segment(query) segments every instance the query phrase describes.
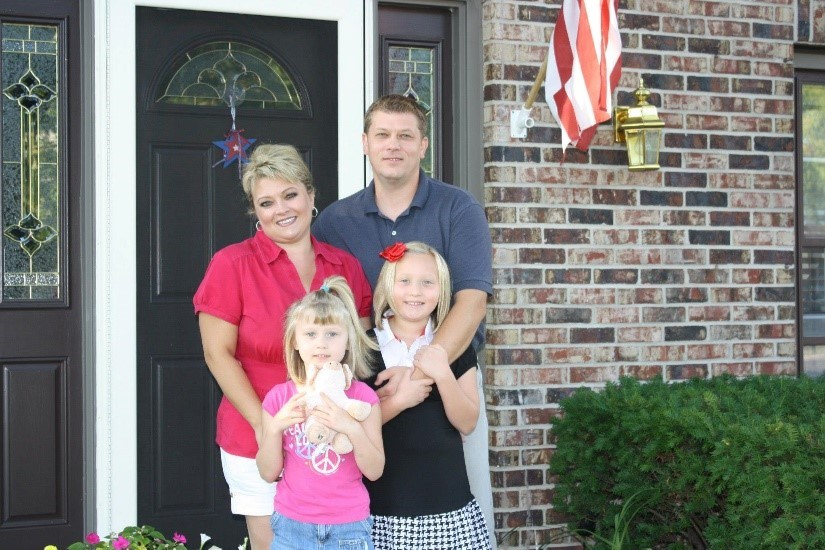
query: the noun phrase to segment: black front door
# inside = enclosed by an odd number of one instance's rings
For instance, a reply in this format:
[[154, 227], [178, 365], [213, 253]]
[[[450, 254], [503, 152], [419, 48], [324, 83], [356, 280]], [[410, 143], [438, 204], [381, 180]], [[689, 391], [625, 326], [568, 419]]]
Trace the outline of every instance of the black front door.
[[74, 0], [3, 0], [0, 4], [0, 97], [1, 103], [0, 177], [0, 549], [42, 548], [49, 543], [64, 547], [84, 534], [84, 442], [86, 435], [84, 428], [83, 347], [84, 313], [81, 206], [84, 202], [81, 165], [83, 112], [82, 105], [79, 2]]
[[205, 532], [222, 548], [236, 548], [246, 534], [243, 519], [231, 516], [227, 491], [214, 438], [214, 421], [220, 394], [204, 362], [192, 298], [214, 251], [252, 235], [253, 223], [247, 214], [236, 160], [224, 168], [224, 151], [211, 142], [222, 141], [232, 125], [229, 102], [236, 102], [236, 128], [259, 143], [293, 143], [305, 156], [319, 191], [315, 202], [320, 209], [337, 198], [337, 30], [334, 22], [148, 8], [137, 8], [137, 245], [138, 521], [166, 532], [182, 532], [192, 541]]

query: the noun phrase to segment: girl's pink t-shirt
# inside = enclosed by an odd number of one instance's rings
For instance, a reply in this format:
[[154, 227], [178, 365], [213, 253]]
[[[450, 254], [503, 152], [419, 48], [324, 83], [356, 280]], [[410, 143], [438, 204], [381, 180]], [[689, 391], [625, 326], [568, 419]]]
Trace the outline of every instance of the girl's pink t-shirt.
[[[222, 249], [215, 254], [193, 299], [196, 313], [207, 313], [239, 327], [235, 356], [240, 363], [260, 399], [275, 385], [287, 381], [287, 376], [283, 348], [283, 325], [285, 313], [289, 306], [306, 295], [297, 271], [284, 250], [278, 246], [260, 230], [252, 238]], [[371, 309], [371, 290], [361, 267], [355, 257], [344, 251], [312, 238], [315, 255], [316, 273], [310, 286], [310, 290], [318, 290], [326, 277], [339, 274], [346, 279], [353, 293], [360, 317], [369, 317]], [[253, 428], [224, 396], [220, 404], [217, 415], [216, 443], [228, 453], [253, 459], [258, 451]]]
[[[304, 433], [304, 423], [293, 426], [284, 432], [282, 439], [284, 458], [283, 479], [278, 482], [274, 505], [277, 512], [293, 520], [317, 524], [336, 524], [349, 523], [366, 519], [369, 515], [369, 496], [363, 482], [362, 474], [356, 463], [353, 451], [341, 456], [326, 445], [318, 446], [309, 443]], [[263, 401], [263, 408], [271, 415], [277, 413], [286, 401], [297, 392], [297, 386], [291, 381], [273, 387]], [[373, 406], [378, 404], [379, 400], [375, 392], [363, 382], [354, 380], [345, 394], [350, 398], [365, 401]]]

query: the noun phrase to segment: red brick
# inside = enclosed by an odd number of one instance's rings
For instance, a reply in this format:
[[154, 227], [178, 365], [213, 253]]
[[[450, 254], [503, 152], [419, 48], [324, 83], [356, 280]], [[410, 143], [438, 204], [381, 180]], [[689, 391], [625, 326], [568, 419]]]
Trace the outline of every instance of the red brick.
[[742, 358], [769, 357], [775, 355], [774, 345], [770, 343], [734, 343], [732, 347], [732, 357], [738, 359]]
[[770, 320], [775, 319], [774, 307], [772, 306], [746, 305], [748, 306], [734, 306], [732, 311], [733, 313], [733, 320], [738, 321], [745, 321]]
[[567, 290], [555, 288], [527, 288], [519, 291], [520, 302], [531, 304], [562, 304], [566, 302], [567, 296]]
[[688, 307], [688, 320], [692, 322], [707, 321], [721, 321], [730, 320], [731, 316], [731, 311], [729, 307], [721, 306], [706, 306], [702, 307]]
[[525, 367], [520, 369], [519, 368], [520, 378], [519, 384], [526, 386], [541, 385], [564, 384], [567, 372], [567, 368], [549, 367], [539, 368]]
[[616, 251], [616, 263], [623, 265], [641, 265], [658, 264], [662, 263], [662, 253], [660, 249], [638, 249], [634, 250], [620, 249]]
[[794, 338], [796, 333], [794, 324], [771, 324], [769, 325], [759, 325], [757, 328], [757, 335], [759, 339], [765, 339]]
[[640, 314], [638, 309], [634, 308], [600, 308], [596, 309], [596, 313], [594, 321], [601, 324], [639, 323], [640, 319]]
[[589, 249], [575, 250], [571, 250], [566, 261], [570, 265], [598, 265], [613, 264], [613, 251], [610, 249]]
[[645, 343], [663, 341], [663, 327], [618, 327], [616, 332], [617, 336], [617, 342], [636, 343]]
[[728, 357], [729, 351], [727, 345], [715, 344], [692, 344], [687, 346], [687, 351], [686, 356], [687, 360], [697, 360], [718, 359]]
[[523, 423], [527, 425], [533, 425], [552, 424], [553, 420], [561, 415], [561, 410], [557, 408], [551, 408], [524, 408], [519, 411], [519, 415]]
[[707, 365], [699, 365], [692, 364], [688, 365], [670, 365], [666, 367], [666, 380], [686, 380], [694, 378], [706, 378], [708, 375], [708, 369]]
[[663, 370], [661, 366], [647, 365], [623, 365], [621, 369], [621, 376], [629, 376], [641, 380], [652, 380], [661, 378]]
[[571, 289], [569, 292], [569, 303], [579, 305], [616, 304], [616, 293], [615, 289], [606, 289], [589, 287], [581, 289]]
[[684, 345], [672, 345], [668, 346], [655, 346], [643, 347], [639, 358], [643, 361], [658, 362], [666, 362], [681, 361], [685, 360], [685, 355], [686, 349]]
[[796, 362], [792, 361], [780, 362], [756, 362], [756, 370], [758, 374], [772, 375], [797, 376], [797, 367]]
[[620, 229], [594, 229], [592, 233], [592, 240], [594, 245], [613, 245], [634, 244], [638, 242], [639, 234], [638, 230]]
[[554, 364], [560, 364], [583, 363], [593, 361], [593, 348], [587, 347], [560, 347], [558, 348], [552, 348], [545, 350], [544, 355], [547, 363]]
[[603, 383], [609, 381], [616, 381], [618, 378], [618, 373], [614, 367], [570, 367], [570, 383]]
[[728, 374], [739, 377], [755, 375], [754, 366], [752, 363], [720, 363], [718, 364], [713, 364], [711, 371], [713, 376], [719, 376], [724, 374]]
[[767, 269], [752, 269], [736, 269], [732, 270], [732, 282], [736, 284], [771, 284], [775, 283], [774, 271]]

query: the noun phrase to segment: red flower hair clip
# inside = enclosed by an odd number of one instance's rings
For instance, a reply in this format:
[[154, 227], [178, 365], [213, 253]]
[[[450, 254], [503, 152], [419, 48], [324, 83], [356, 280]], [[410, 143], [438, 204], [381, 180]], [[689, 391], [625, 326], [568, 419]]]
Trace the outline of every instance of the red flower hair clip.
[[397, 242], [387, 247], [381, 252], [380, 251], [379, 256], [390, 262], [395, 262], [402, 258], [407, 249], [406, 245], [402, 242]]

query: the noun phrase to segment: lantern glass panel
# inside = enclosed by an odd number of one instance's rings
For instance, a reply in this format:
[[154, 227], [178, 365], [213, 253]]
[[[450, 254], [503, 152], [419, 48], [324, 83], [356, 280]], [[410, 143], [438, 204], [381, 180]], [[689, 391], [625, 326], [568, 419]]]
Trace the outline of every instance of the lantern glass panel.
[[626, 130], [625, 134], [628, 156], [628, 163], [630, 167], [639, 166], [643, 164], [645, 159], [645, 152], [643, 131], [638, 130]]
[[648, 129], [641, 132], [644, 134], [645, 154], [645, 160], [644, 164], [651, 165], [658, 165], [658, 157], [661, 138], [661, 129]]

